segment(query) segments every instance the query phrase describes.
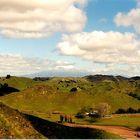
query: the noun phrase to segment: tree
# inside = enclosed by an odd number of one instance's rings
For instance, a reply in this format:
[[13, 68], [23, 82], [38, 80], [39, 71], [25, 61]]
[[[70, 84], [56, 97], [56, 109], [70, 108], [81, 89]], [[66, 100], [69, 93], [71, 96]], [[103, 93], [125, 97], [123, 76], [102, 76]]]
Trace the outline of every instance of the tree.
[[130, 107], [129, 107], [126, 112], [129, 113], [136, 113], [138, 112], [134, 109]]
[[10, 77], [12, 76], [8, 75], [7, 74], [6, 79], [10, 79]]
[[137, 113], [140, 113], [140, 107], [137, 111]]
[[126, 113], [126, 110], [122, 108], [120, 108], [114, 113], [118, 114], [122, 114]]
[[109, 114], [111, 108], [110, 105], [109, 105], [106, 103], [101, 103], [97, 105], [96, 108], [98, 110], [98, 114], [99, 112], [102, 116], [103, 115]]
[[72, 120], [72, 116], [70, 116], [70, 123], [74, 122]]
[[70, 92], [77, 92], [78, 91], [76, 87], [75, 87], [71, 89]]
[[64, 119], [64, 116], [62, 115], [60, 115], [60, 122], [62, 123]]
[[65, 122], [68, 122], [68, 117], [69, 116], [65, 115]]
[[8, 86], [8, 84], [6, 83], [4, 83], [3, 87], [7, 88]]

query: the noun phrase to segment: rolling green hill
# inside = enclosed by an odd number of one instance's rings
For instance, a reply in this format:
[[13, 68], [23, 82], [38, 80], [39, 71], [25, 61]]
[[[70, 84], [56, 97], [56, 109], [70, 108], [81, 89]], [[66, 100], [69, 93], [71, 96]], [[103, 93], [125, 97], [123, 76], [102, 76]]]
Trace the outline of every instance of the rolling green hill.
[[21, 77], [16, 77], [12, 76], [8, 79], [7, 79], [4, 77], [0, 78], [0, 84], [2, 84], [7, 83], [8, 85], [9, 86], [15, 88], [19, 90], [23, 90], [36, 84], [40, 82], [37, 82], [29, 78]]
[[[100, 103], [108, 103], [111, 107], [111, 112], [115, 112], [118, 108], [126, 108], [130, 107], [135, 108], [135, 109], [140, 108], [140, 100], [131, 96], [129, 96], [128, 92], [133, 92], [138, 89], [135, 85], [136, 83], [129, 82], [128, 80], [119, 80], [115, 81], [110, 79], [105, 79], [98, 81], [94, 82], [90, 81], [84, 77], [85, 78], [53, 78], [44, 82], [38, 82], [39, 84], [26, 89], [18, 93], [14, 93], [1, 97], [0, 100], [6, 104], [15, 108], [17, 108], [20, 110], [25, 110], [35, 112], [41, 112], [48, 113], [54, 111], [60, 111], [66, 113], [75, 114], [81, 108], [85, 106], [92, 106], [92, 107]], [[75, 92], [71, 92], [72, 87], [73, 88], [77, 88]], [[23, 84], [28, 85], [28, 82]]]

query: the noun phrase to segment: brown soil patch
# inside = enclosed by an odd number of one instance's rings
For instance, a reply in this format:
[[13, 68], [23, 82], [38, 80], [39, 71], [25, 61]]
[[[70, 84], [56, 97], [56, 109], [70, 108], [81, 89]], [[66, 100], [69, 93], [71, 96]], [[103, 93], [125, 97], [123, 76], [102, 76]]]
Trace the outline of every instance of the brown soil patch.
[[134, 138], [132, 139], [136, 138], [135, 139], [137, 138], [135, 135], [137, 132], [131, 129], [125, 128], [127, 127], [115, 126], [106, 126], [92, 125], [87, 125], [73, 124], [69, 124], [67, 123], [64, 125], [72, 127], [80, 127], [89, 128], [93, 128], [108, 131], [106, 132], [110, 132], [118, 135], [122, 137], [123, 138], [130, 139]]

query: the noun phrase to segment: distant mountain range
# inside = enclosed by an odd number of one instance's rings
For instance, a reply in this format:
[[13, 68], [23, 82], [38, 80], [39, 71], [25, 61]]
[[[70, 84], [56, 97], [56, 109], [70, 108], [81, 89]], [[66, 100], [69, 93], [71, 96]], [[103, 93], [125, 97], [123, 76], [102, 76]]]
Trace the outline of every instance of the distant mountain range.
[[68, 71], [44, 71], [42, 72], [37, 73], [26, 75], [23, 76], [28, 77], [32, 77], [30, 78], [39, 77], [82, 77], [86, 75], [90, 75], [91, 73], [86, 72], [82, 72]]
[[108, 80], [116, 81], [123, 80], [136, 80], [134, 81], [140, 80], [140, 76], [128, 77], [117, 75], [118, 76], [108, 75], [97, 74], [95, 75], [91, 75], [91, 73], [86, 72], [82, 72], [66, 71], [44, 71], [42, 72], [37, 73], [26, 75], [24, 76], [27, 77], [32, 77], [30, 78], [39, 77], [85, 77], [90, 80], [93, 81]]

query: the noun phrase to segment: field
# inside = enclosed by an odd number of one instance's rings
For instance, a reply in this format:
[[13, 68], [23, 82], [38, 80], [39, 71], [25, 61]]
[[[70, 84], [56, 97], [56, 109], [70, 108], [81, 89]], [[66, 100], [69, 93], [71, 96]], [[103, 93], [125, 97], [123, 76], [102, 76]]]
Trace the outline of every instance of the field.
[[94, 123], [94, 124], [103, 125], [109, 125], [120, 126], [124, 126], [130, 128], [135, 129], [139, 126], [140, 122], [140, 114], [136, 114], [138, 115], [126, 115], [114, 116], [111, 118], [106, 119], [102, 119]]
[[134, 130], [139, 126], [140, 122], [140, 114], [135, 114], [133, 115], [127, 114], [123, 115], [113, 115], [110, 117], [108, 117], [100, 119], [96, 119], [96, 122], [95, 119], [88, 118], [82, 119], [75, 119], [76, 123], [81, 124], [97, 125], [110, 126], [123, 126]]

